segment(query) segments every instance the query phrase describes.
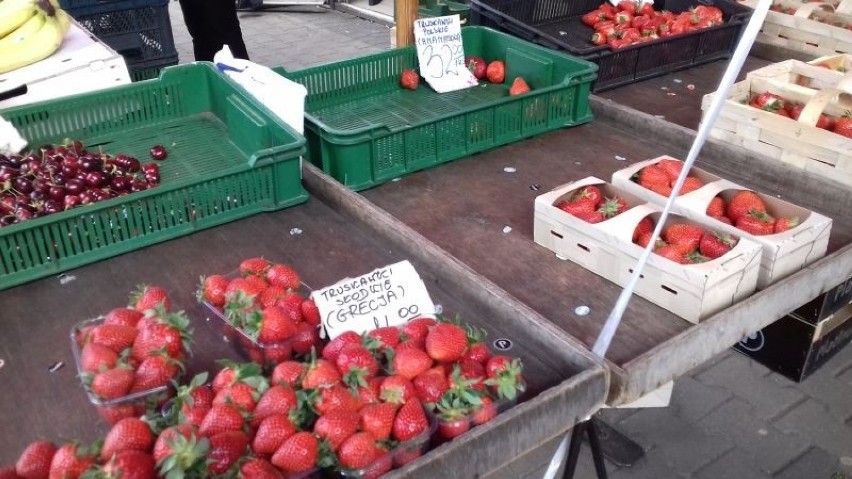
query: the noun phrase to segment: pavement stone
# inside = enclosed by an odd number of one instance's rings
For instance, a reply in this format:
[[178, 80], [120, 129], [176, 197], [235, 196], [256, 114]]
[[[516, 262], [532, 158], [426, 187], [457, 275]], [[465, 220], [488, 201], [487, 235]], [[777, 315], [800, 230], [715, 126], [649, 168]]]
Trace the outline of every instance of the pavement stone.
[[694, 423], [718, 407], [733, 396], [732, 392], [721, 386], [709, 386], [688, 375], [675, 381], [672, 396], [672, 400], [669, 407], [674, 414], [688, 423]]
[[813, 399], [809, 399], [776, 420], [773, 424], [780, 431], [791, 434], [795, 434], [828, 451], [841, 457], [852, 457], [852, 424], [836, 420], [838, 418], [832, 415], [828, 407]]
[[848, 385], [852, 386], [852, 364], [850, 366], [843, 370], [837, 375], [837, 379], [842, 382]]
[[[661, 447], [647, 452], [645, 456], [630, 467], [620, 468], [608, 476], [612, 479], [690, 479], [692, 475], [679, 471], [668, 462]], [[596, 476], [589, 476], [593, 478]]]
[[753, 406], [756, 414], [765, 419], [770, 419], [781, 413], [804, 398], [804, 394], [796, 388], [793, 383], [779, 375], [772, 375], [770, 370], [741, 354], [734, 354], [697, 376], [698, 380], [710, 386], [723, 387]]
[[764, 421], [757, 415], [757, 411], [749, 404], [739, 398], [733, 398], [700, 420], [697, 424], [709, 433], [714, 435], [726, 442], [735, 445], [753, 457], [756, 465], [763, 471], [767, 473], [772, 473], [783, 468], [794, 458], [799, 456], [808, 449], [809, 444], [805, 438], [795, 432], [780, 431]]
[[852, 383], [843, 381], [838, 375], [840, 372], [830, 361], [823, 368], [819, 369], [795, 387], [817, 401], [826, 405], [829, 409], [832, 415], [844, 418], [852, 417]]
[[820, 448], [815, 447], [810, 449], [802, 456], [774, 476], [774, 479], [799, 479], [803, 478], [826, 479], [836, 479], [836, 475], [843, 474], [849, 476], [852, 472], [852, 465], [848, 466], [844, 466], [836, 456]]
[[772, 476], [760, 470], [752, 456], [739, 449], [733, 449], [728, 452], [699, 471], [695, 475], [695, 479], [770, 479]]

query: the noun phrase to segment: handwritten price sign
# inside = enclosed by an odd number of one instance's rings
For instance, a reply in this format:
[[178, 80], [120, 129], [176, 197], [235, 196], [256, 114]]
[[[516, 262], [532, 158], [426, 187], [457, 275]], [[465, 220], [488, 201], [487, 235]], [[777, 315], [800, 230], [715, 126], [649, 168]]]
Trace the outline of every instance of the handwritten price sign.
[[328, 287], [312, 292], [312, 298], [319, 308], [323, 326], [329, 338], [333, 339], [342, 333], [351, 330], [360, 334], [380, 327], [401, 325], [419, 316], [434, 316], [435, 307], [423, 282], [410, 262], [404, 261], [374, 270], [357, 278], [346, 279]]
[[440, 93], [464, 89], [478, 84], [476, 79], [465, 65], [465, 54], [462, 41], [460, 17], [456, 14], [449, 16], [416, 19], [414, 25], [414, 30], [420, 73], [433, 89]]

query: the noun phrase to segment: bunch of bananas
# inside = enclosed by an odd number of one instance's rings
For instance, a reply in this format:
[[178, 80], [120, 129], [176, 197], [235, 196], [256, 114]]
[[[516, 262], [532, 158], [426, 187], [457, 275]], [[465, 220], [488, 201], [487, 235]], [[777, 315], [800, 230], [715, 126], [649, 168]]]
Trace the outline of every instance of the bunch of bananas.
[[8, 72], [39, 61], [52, 55], [60, 46], [70, 26], [70, 16], [59, 7], [57, 0], [0, 0], [0, 74]]

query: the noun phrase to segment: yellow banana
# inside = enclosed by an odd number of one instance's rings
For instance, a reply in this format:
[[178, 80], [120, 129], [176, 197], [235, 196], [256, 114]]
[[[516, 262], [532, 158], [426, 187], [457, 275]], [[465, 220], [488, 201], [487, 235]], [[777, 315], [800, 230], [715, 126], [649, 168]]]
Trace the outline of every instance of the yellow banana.
[[4, 37], [0, 38], [0, 51], [6, 51], [11, 52], [14, 47], [21, 44], [25, 40], [33, 35], [41, 29], [45, 22], [45, 15], [38, 13], [33, 16], [17, 29]]
[[0, 37], [4, 37], [24, 24], [28, 20], [37, 13], [34, 0], [5, 0], [0, 3]]
[[65, 36], [70, 28], [71, 20], [71, 16], [65, 11], [59, 8], [55, 9], [55, 15], [57, 18], [62, 35]]
[[8, 72], [36, 62], [48, 57], [59, 48], [65, 35], [58, 16], [46, 16], [44, 24], [38, 31], [9, 48], [0, 49], [0, 73]]

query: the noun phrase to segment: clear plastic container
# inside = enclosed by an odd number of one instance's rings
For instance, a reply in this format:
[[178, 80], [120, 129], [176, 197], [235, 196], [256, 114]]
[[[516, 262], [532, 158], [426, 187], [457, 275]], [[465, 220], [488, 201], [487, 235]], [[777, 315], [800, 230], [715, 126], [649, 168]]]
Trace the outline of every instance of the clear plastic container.
[[[474, 421], [474, 417], [478, 411], [472, 412], [460, 418], [450, 420], [441, 418], [437, 411], [433, 409], [430, 413], [435, 416], [437, 425], [438, 433], [436, 436], [436, 443], [442, 443], [454, 439], [454, 437], [449, 438], [443, 435], [442, 431], [446, 429], [451, 430], [456, 430], [463, 428], [464, 432], [458, 435], [462, 435], [469, 430], [486, 422], [477, 425]], [[492, 407], [496, 409], [495, 417], [514, 406], [519, 402], [526, 390], [526, 383], [522, 380], [518, 386], [518, 392], [514, 399], [498, 399], [496, 395], [488, 391], [488, 395], [493, 401]]]

